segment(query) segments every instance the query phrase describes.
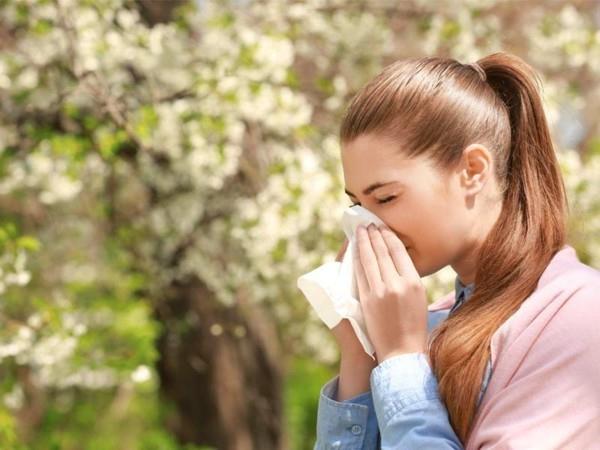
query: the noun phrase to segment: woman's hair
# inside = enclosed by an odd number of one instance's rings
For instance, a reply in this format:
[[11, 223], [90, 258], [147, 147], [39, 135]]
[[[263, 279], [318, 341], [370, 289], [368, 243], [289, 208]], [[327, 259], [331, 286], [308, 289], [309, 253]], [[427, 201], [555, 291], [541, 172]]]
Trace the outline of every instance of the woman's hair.
[[483, 57], [475, 64], [462, 64], [453, 59], [440, 57], [400, 60], [388, 66], [356, 94], [346, 112], [340, 128], [340, 142], [348, 142], [365, 133], [372, 133], [393, 138], [404, 156], [425, 155], [432, 159], [437, 167], [449, 170], [456, 167], [461, 158], [463, 149], [472, 143], [480, 143], [490, 149], [495, 163], [495, 176], [502, 191], [502, 212], [479, 251], [473, 296], [433, 331], [429, 339], [429, 358], [438, 382], [439, 392], [448, 410], [451, 423], [459, 438], [466, 444], [475, 416], [478, 398], [494, 332], [513, 314], [534, 290], [542, 273], [555, 253], [565, 245], [568, 207], [564, 186], [538, 89], [541, 82], [535, 71], [519, 57], [502, 52]]

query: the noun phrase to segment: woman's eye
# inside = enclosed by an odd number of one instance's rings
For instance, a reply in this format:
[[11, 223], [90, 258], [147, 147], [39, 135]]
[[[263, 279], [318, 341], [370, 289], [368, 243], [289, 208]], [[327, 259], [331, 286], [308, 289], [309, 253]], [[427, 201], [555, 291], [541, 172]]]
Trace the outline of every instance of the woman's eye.
[[[377, 201], [378, 205], [379, 204], [387, 203], [397, 197], [395, 196], [391, 196]], [[360, 202], [355, 202], [348, 206], [350, 206], [350, 207], [358, 205], [360, 205]]]
[[389, 196], [391, 197], [387, 197], [381, 200], [378, 200], [379, 205], [380, 204], [388, 202], [394, 199], [397, 196]]

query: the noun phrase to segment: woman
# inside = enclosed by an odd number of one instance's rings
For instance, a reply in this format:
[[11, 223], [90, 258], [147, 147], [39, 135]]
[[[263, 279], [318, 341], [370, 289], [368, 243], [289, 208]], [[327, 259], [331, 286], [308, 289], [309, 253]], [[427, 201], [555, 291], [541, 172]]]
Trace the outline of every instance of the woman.
[[[566, 195], [533, 69], [518, 57], [500, 51], [469, 65], [438, 57], [402, 60], [390, 65], [358, 92], [345, 114], [340, 133], [346, 191], [354, 204], [361, 204], [386, 222], [384, 228], [358, 229], [355, 268], [362, 310], [377, 357], [375, 362], [363, 351], [346, 318], [332, 330], [341, 349], [340, 374], [323, 386], [319, 403], [316, 449], [357, 449], [600, 448], [600, 326], [600, 272], [580, 262], [573, 248], [566, 244]], [[449, 265], [457, 272], [455, 292], [429, 306], [420, 278]]]

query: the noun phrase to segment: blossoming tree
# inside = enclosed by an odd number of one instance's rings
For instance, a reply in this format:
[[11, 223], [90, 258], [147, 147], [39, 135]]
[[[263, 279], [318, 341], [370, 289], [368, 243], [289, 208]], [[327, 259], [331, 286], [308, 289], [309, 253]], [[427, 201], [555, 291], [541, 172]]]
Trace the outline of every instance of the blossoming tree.
[[[290, 354], [305, 354], [328, 365], [336, 360], [334, 342], [296, 288], [296, 277], [335, 256], [343, 238], [338, 221], [345, 205], [336, 131], [343, 108], [354, 92], [384, 65], [400, 57], [430, 54], [450, 55], [465, 63], [504, 47], [522, 55], [544, 75], [546, 104], [559, 147], [573, 211], [572, 241], [587, 262], [600, 267], [600, 203], [598, 199], [600, 148], [598, 124], [584, 121], [597, 116], [600, 93], [600, 35], [591, 4], [530, 2], [527, 9], [498, 0], [377, 2], [332, 0], [239, 2], [164, 2], [113, 0], [0, 0], [0, 212], [0, 368], [4, 406], [0, 415], [0, 438], [16, 447], [18, 441], [36, 441], [50, 410], [59, 418], [99, 393], [106, 393], [107, 420], [96, 421], [77, 438], [119, 449], [124, 439], [108, 432], [115, 423], [136, 423], [128, 406], [136, 393], [159, 391], [172, 408], [165, 420], [169, 430], [182, 441], [238, 449], [287, 447], [283, 421], [282, 384]], [[450, 289], [453, 273], [447, 269], [425, 280], [432, 298]], [[131, 426], [131, 448], [143, 448], [142, 431]]]

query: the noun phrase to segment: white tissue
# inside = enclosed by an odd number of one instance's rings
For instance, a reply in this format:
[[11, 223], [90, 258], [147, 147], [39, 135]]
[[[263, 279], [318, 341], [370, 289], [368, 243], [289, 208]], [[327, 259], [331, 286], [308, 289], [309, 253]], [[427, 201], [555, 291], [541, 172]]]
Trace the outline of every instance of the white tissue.
[[359, 224], [368, 224], [373, 223], [377, 225], [385, 223], [372, 213], [359, 205], [355, 205], [346, 209], [342, 216], [342, 228], [349, 242], [341, 262], [335, 261], [326, 263], [307, 273], [300, 276], [297, 281], [297, 285], [311, 304], [318, 316], [330, 329], [336, 326], [343, 318], [347, 318], [365, 351], [375, 360], [375, 351], [368, 336], [359, 301], [359, 295], [353, 267], [353, 256], [356, 249], [355, 231]]

